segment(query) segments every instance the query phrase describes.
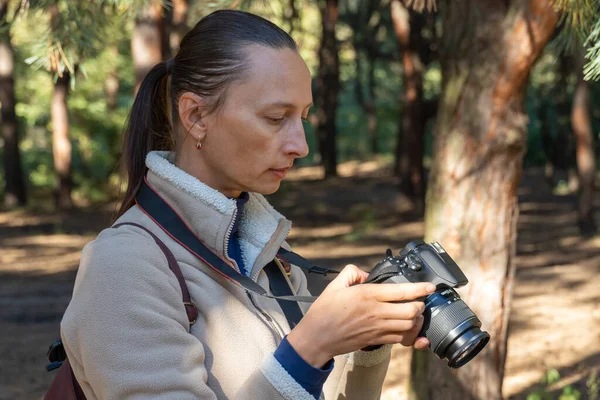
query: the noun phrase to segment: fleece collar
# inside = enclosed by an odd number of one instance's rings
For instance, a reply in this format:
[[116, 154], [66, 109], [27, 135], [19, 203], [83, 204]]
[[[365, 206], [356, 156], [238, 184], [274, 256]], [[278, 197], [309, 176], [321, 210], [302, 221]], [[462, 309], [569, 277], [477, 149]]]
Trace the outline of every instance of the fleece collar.
[[[203, 241], [206, 246], [222, 258], [234, 262], [227, 255], [227, 248], [229, 237], [234, 226], [237, 211], [236, 199], [231, 199], [180, 169], [173, 164], [174, 152], [152, 151], [147, 155], [146, 164], [149, 170], [147, 177], [148, 181], [175, 210], [195, 234]], [[273, 258], [291, 228], [291, 223], [273, 208], [261, 194], [249, 193], [249, 198], [238, 218], [239, 222], [238, 234], [245, 265], [251, 268], [251, 276], [256, 275], [259, 269]]]

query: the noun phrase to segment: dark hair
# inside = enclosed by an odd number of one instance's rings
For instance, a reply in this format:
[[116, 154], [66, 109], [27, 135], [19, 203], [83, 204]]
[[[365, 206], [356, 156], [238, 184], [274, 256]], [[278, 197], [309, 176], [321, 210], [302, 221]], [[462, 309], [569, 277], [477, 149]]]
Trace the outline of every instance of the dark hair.
[[[151, 150], [173, 150], [175, 141], [173, 133], [173, 123], [178, 115], [177, 105], [180, 94], [190, 91], [204, 97], [209, 103], [210, 111], [216, 111], [222, 105], [228, 85], [245, 77], [244, 72], [248, 70], [247, 45], [260, 45], [275, 49], [287, 48], [297, 50], [296, 43], [287, 33], [266, 19], [246, 12], [231, 10], [221, 10], [212, 13], [199, 21], [182, 39], [179, 50], [173, 60], [161, 62], [153, 67], [143, 79], [128, 117], [121, 159], [122, 174], [127, 177], [127, 187], [116, 219], [135, 204], [135, 198], [146, 173], [145, 158]], [[169, 101], [172, 112], [169, 117]], [[171, 63], [169, 72], [167, 65]]]

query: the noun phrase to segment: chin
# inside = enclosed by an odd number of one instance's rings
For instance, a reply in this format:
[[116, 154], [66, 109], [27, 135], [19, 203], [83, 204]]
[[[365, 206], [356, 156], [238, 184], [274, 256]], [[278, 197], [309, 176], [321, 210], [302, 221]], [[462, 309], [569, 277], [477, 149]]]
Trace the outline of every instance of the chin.
[[263, 195], [269, 195], [275, 193], [279, 189], [280, 185], [280, 181], [275, 182], [277, 183], [271, 183], [267, 184], [257, 185], [257, 187], [252, 189], [252, 191]]

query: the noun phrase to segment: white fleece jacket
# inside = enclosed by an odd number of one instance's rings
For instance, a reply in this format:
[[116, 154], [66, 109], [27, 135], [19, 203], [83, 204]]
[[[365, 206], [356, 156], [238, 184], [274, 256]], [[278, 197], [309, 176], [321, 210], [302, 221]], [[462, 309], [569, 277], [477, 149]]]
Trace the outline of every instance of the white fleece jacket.
[[[143, 225], [157, 235], [173, 252], [185, 278], [192, 299], [199, 311], [199, 317], [191, 329], [183, 306], [181, 290], [161, 250], [147, 233], [133, 226], [106, 229], [84, 248], [72, 298], [61, 324], [61, 333], [73, 371], [88, 399], [124, 400], [133, 399], [221, 399], [310, 400], [314, 399], [277, 362], [273, 354], [282, 338], [290, 329], [277, 301], [248, 293], [214, 271], [174, 241], [136, 206], [114, 223], [133, 222]], [[227, 198], [176, 167], [169, 160], [172, 154], [164, 152], [152, 152], [147, 156], [148, 181], [213, 252], [237, 268], [237, 264], [227, 256], [227, 245], [236, 210], [235, 201]], [[239, 234], [245, 264], [251, 268], [251, 277], [268, 291], [268, 281], [262, 269], [275, 255], [280, 246], [288, 247], [285, 240], [292, 224], [274, 210], [262, 196], [252, 193], [240, 217]], [[335, 367], [325, 384], [322, 398], [367, 400], [379, 398], [390, 355], [390, 346], [371, 352], [358, 352], [336, 358]], [[304, 274], [298, 267], [292, 266], [291, 283], [297, 295], [309, 295]]]

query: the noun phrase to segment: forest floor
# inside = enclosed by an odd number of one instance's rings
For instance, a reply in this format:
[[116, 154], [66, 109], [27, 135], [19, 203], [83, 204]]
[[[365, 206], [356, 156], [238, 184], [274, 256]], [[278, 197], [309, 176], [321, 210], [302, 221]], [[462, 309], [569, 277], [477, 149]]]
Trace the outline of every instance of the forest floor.
[[[538, 388], [541, 377], [551, 368], [559, 370], [561, 379], [550, 388], [556, 398], [565, 385], [573, 385], [588, 399], [587, 380], [600, 369], [600, 237], [584, 238], [579, 236], [576, 224], [575, 199], [574, 195], [554, 196], [539, 170], [529, 170], [524, 173], [519, 191], [520, 211], [518, 230], [518, 265], [511, 318], [504, 391], [505, 398], [520, 400]], [[45, 372], [45, 354], [49, 344], [59, 336], [59, 322], [70, 297], [81, 248], [111, 221], [114, 204], [84, 208], [67, 214], [25, 211], [0, 212], [0, 399], [40, 399], [55, 374]], [[341, 177], [326, 181], [319, 181], [320, 169], [302, 168], [293, 172], [277, 194], [269, 200], [295, 223], [289, 240], [297, 252], [320, 263], [336, 267], [352, 263], [368, 269], [381, 259], [387, 247], [398, 249], [409, 241], [423, 236], [423, 221], [406, 200], [396, 193], [396, 181], [379, 163], [346, 163], [340, 167]], [[397, 346], [384, 386], [383, 399], [403, 399], [410, 360], [410, 350]], [[309, 275], [310, 285], [315, 293], [327, 283]]]

